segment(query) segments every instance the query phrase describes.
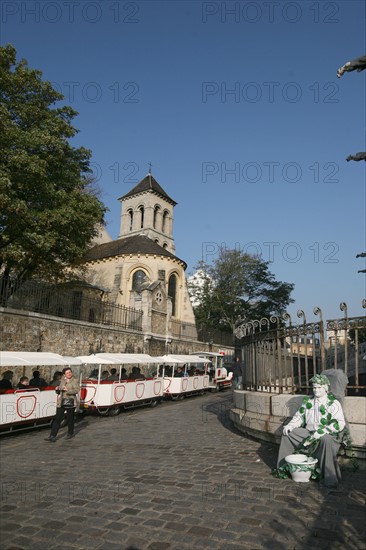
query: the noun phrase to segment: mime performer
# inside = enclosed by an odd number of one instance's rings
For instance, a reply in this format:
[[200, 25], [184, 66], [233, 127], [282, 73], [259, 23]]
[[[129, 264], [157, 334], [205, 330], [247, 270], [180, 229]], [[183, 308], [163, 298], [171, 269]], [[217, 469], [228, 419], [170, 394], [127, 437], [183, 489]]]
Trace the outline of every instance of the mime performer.
[[313, 387], [313, 397], [305, 397], [302, 404], [290, 422], [284, 426], [279, 452], [277, 465], [278, 469], [286, 464], [285, 457], [302, 447], [308, 450], [310, 455], [318, 459], [318, 466], [320, 470], [321, 481], [324, 486], [331, 487], [336, 487], [341, 479], [340, 469], [337, 460], [337, 455], [342, 439], [342, 432], [345, 427], [345, 421], [341, 403], [329, 392], [330, 382], [326, 375], [318, 374], [309, 380]]

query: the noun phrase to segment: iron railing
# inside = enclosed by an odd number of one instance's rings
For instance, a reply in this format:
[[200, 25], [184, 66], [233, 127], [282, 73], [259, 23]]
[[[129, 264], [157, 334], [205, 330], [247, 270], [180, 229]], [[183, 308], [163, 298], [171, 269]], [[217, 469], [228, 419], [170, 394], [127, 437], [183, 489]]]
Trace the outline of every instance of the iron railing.
[[117, 305], [99, 298], [91, 297], [91, 293], [95, 293], [95, 289], [87, 285], [77, 284], [73, 285], [69, 284], [60, 285], [31, 280], [25, 281], [0, 277], [0, 306], [35, 312], [58, 317], [142, 331], [142, 312], [133, 308]]
[[186, 323], [172, 318], [171, 323], [171, 333], [173, 337], [180, 338], [185, 338], [197, 340], [197, 332], [195, 324], [190, 323]]
[[202, 326], [198, 328], [198, 339], [199, 341], [208, 343], [209, 345], [214, 343], [218, 345], [230, 347], [234, 347], [234, 338], [232, 333], [227, 332], [216, 329], [207, 328], [207, 327]]
[[[366, 395], [366, 316], [348, 318], [346, 303], [341, 303], [340, 308], [344, 314], [344, 318], [323, 321], [321, 309], [317, 307], [313, 310], [319, 321], [308, 323], [303, 309], [297, 312], [298, 317], [303, 319], [300, 325], [293, 324], [289, 314], [284, 314], [283, 318], [273, 317], [248, 322], [237, 327], [235, 334], [240, 341], [245, 369], [244, 384], [245, 388], [257, 391], [295, 393], [310, 390], [309, 380], [315, 374], [330, 369], [342, 369], [349, 379], [348, 395]], [[350, 331], [353, 331], [353, 340], [350, 339]], [[366, 308], [366, 299], [361, 305]]]

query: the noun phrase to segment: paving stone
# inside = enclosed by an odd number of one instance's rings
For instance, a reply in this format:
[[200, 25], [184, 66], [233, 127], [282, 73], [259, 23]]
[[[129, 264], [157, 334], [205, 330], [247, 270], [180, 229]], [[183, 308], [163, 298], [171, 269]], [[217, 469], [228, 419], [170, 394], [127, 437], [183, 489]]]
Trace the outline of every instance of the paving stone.
[[148, 525], [152, 527], [158, 528], [165, 524], [165, 521], [158, 519], [150, 519], [143, 522], [143, 525]]
[[76, 515], [71, 515], [73, 516], [68, 516], [66, 520], [67, 525], [69, 525], [70, 521], [72, 523], [74, 522], [79, 524], [88, 520], [88, 518], [84, 516]]
[[121, 545], [120, 543], [116, 543], [106, 542], [97, 548], [99, 549], [97, 550], [121, 550]]
[[11, 542], [12, 547], [28, 548], [27, 547], [29, 541], [29, 538], [25, 536], [16, 536]]
[[169, 550], [167, 549], [173, 548], [172, 547], [171, 543], [160, 541], [156, 541], [158, 542], [153, 542], [148, 546], [148, 550]]
[[[222, 541], [234, 541], [239, 538], [239, 534], [232, 531], [220, 530], [216, 530], [218, 531], [213, 531], [212, 535], [212, 539]], [[243, 533], [243, 531], [240, 532]]]
[[212, 535], [213, 531], [214, 530], [204, 527], [196, 526], [192, 526], [188, 531], [188, 533], [195, 535], [200, 536], [210, 537]]
[[66, 527], [66, 523], [64, 522], [52, 520], [43, 524], [42, 527], [47, 529], [61, 530]]
[[183, 524], [176, 522], [168, 522], [167, 524], [166, 522], [165, 528], [168, 529], [179, 532], [185, 531], [187, 530], [187, 526]]
[[182, 518], [182, 516], [177, 514], [171, 513], [163, 513], [160, 515], [160, 519], [168, 521], [180, 521]]
[[81, 538], [81, 534], [80, 533], [76, 534], [70, 533], [66, 531], [67, 532], [62, 532], [58, 535], [57, 540], [65, 545], [68, 543], [70, 544], [74, 543], [79, 539]]
[[19, 529], [19, 525], [16, 523], [3, 523], [1, 527], [2, 529], [3, 530], [7, 532], [15, 532]]
[[246, 525], [253, 525], [257, 526], [261, 525], [262, 521], [259, 519], [247, 517], [243, 517], [240, 519], [240, 523]]

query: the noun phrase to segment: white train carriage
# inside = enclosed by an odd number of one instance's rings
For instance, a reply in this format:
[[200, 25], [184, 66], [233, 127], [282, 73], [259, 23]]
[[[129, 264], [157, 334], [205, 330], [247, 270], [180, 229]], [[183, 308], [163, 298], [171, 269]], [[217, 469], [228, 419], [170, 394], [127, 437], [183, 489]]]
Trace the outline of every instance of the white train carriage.
[[209, 375], [209, 389], [212, 391], [218, 391], [232, 386], [232, 373], [228, 373], [227, 369], [223, 366], [224, 360], [224, 356], [222, 353], [212, 352], [202, 351], [204, 352], [196, 352], [192, 355], [206, 360], [210, 366], [208, 367], [207, 371]]
[[[181, 399], [188, 395], [202, 394], [209, 389], [209, 376], [207, 373], [207, 360], [201, 358], [188, 355], [173, 355], [163, 355], [163, 364], [160, 365], [159, 370], [163, 378], [164, 384], [164, 397], [173, 399]], [[179, 374], [178, 370], [183, 370]]]
[[[34, 387], [30, 387], [26, 389], [0, 389], [0, 433], [6, 433], [22, 429], [27, 429], [44, 424], [49, 424], [56, 412], [57, 395], [54, 387], [48, 386], [41, 389]], [[0, 351], [0, 363], [1, 379], [6, 371], [12, 371], [14, 382], [22, 376], [31, 376], [31, 371], [43, 367], [48, 367], [48, 378], [52, 378], [53, 373], [63, 367], [80, 365], [82, 361], [69, 357], [64, 357], [56, 353], [33, 352], [20, 352]]]
[[[155, 406], [163, 398], [163, 379], [158, 376], [150, 376], [133, 379], [123, 379], [122, 368], [126, 366], [130, 367], [142, 365], [149, 365], [150, 369], [155, 365], [155, 370], [159, 369], [157, 365], [163, 359], [159, 357], [152, 357], [146, 354], [100, 353], [95, 355], [77, 357], [86, 365], [93, 366], [94, 373], [90, 373], [81, 380], [80, 403], [80, 408], [84, 410], [97, 411], [101, 414], [113, 416], [118, 414], [123, 409], [146, 405]], [[106, 364], [117, 369], [115, 380], [103, 379], [102, 373], [106, 368]]]

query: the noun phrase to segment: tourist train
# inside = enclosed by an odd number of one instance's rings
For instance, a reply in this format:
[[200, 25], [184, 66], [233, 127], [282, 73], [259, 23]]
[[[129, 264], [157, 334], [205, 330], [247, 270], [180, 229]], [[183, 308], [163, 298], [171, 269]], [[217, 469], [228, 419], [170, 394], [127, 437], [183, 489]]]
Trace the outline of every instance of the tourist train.
[[[203, 394], [208, 391], [217, 391], [221, 389], [231, 387], [231, 375], [223, 365], [224, 355], [207, 351], [189, 355], [165, 355], [157, 358], [146, 354], [103, 353], [88, 356], [66, 357], [55, 353], [33, 352], [18, 352], [2, 351], [0, 355], [0, 370], [2, 382], [11, 374], [15, 381], [39, 368], [43, 370], [47, 369], [48, 378], [52, 380], [54, 373], [70, 365], [80, 382], [79, 406], [76, 411], [80, 413], [95, 413], [112, 416], [119, 414], [122, 410], [140, 406], [155, 406], [164, 399], [177, 400], [189, 396]], [[47, 385], [41, 388], [32, 386], [10, 389], [0, 388], [0, 434], [37, 427], [50, 424], [56, 412], [57, 393], [54, 385]]]

